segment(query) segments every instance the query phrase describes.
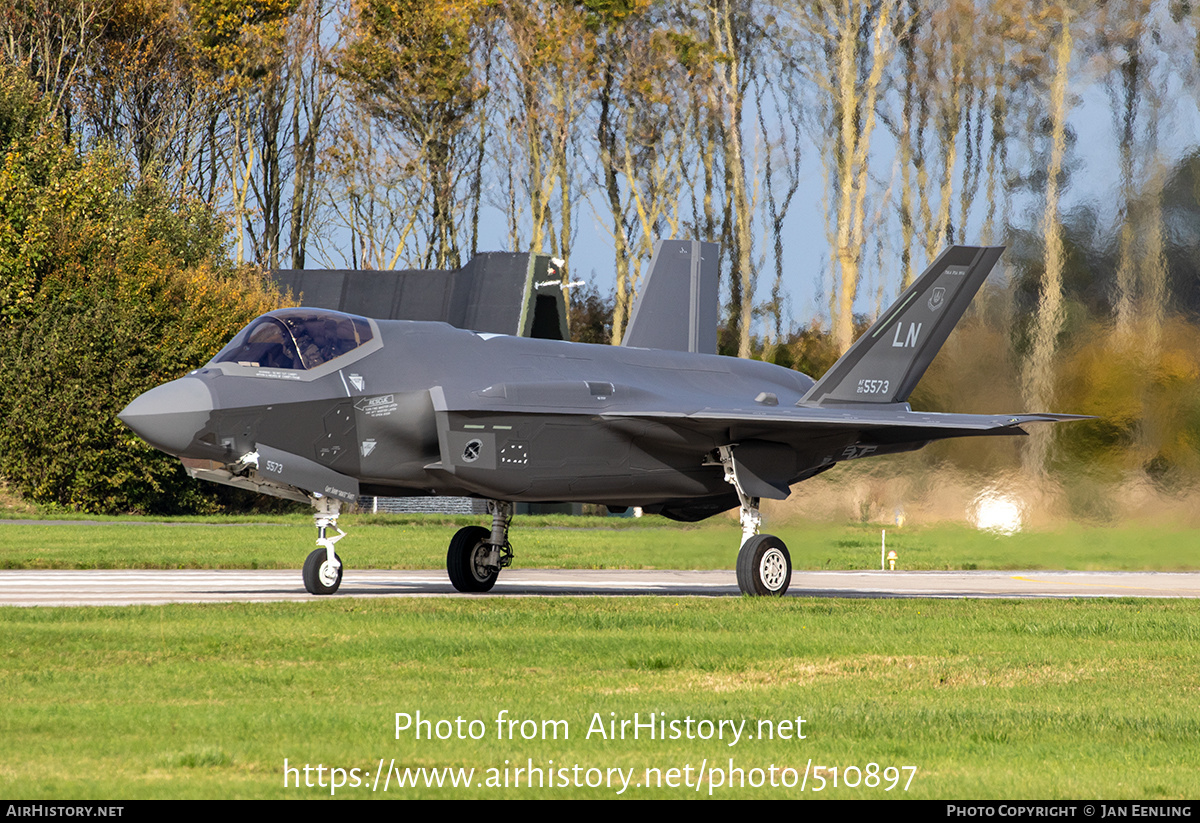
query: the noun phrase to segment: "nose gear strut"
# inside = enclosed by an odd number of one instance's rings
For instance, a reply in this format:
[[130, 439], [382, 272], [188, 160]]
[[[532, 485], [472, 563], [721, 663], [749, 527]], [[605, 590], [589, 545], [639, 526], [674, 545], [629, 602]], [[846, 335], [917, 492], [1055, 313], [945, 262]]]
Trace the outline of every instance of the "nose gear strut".
[[[330, 497], [314, 494], [311, 499], [312, 503], [317, 510], [314, 519], [318, 534], [316, 542], [319, 548], [310, 553], [304, 565], [303, 579], [306, 590], [313, 594], [332, 594], [339, 588], [342, 577], [343, 568], [340, 559], [335, 552], [334, 545], [347, 534], [336, 525], [341, 511], [341, 501]], [[334, 536], [329, 536], [328, 532], [331, 528], [338, 533]]]

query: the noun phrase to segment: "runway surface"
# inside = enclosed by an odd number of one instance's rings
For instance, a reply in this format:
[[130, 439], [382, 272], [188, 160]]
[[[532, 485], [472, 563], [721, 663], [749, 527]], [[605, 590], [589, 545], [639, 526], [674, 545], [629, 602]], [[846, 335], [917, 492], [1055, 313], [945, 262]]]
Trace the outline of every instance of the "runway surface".
[[[304, 592], [300, 570], [174, 570], [0, 571], [0, 606], [63, 606], [227, 602], [304, 601], [352, 597], [640, 596], [739, 596], [734, 571], [604, 570], [509, 570], [502, 573], [493, 591], [485, 595], [456, 594], [443, 571], [348, 570], [337, 594], [318, 598]], [[794, 571], [788, 596], [805, 597], [904, 598], [1063, 598], [1090, 597], [1200, 598], [1200, 572], [966, 571], [956, 572]]]

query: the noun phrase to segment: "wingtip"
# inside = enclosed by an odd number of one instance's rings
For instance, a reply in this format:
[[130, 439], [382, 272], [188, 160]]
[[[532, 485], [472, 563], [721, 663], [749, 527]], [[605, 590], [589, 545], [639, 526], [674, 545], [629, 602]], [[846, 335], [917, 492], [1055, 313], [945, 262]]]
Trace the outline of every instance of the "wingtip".
[[1018, 425], [1033, 422], [1068, 422], [1084, 420], [1094, 420], [1099, 418], [1093, 415], [1061, 414], [1059, 413], [1029, 413], [1012, 417], [1013, 425]]

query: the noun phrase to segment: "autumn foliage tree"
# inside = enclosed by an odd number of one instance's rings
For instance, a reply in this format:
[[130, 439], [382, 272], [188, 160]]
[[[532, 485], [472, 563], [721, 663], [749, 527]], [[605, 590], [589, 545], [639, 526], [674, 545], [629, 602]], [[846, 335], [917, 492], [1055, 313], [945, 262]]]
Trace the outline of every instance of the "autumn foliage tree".
[[459, 187], [470, 165], [472, 115], [487, 90], [471, 57], [485, 3], [481, 0], [356, 0], [347, 46], [337, 55], [337, 71], [349, 83], [358, 102], [399, 130], [406, 158], [428, 195], [429, 218], [424, 266], [442, 269], [457, 268], [461, 262]]
[[0, 175], [0, 326], [0, 474], [10, 486], [30, 500], [96, 511], [174, 511], [213, 508], [215, 498], [187, 479], [177, 461], [150, 448], [115, 418], [120, 409], [142, 391], [202, 365], [243, 323], [280, 302], [255, 269], [232, 267], [224, 251], [225, 224], [207, 206], [175, 197], [150, 181], [132, 185], [128, 168], [109, 152], [77, 153], [47, 113], [47, 103], [20, 73], [0, 69], [0, 149], [5, 153]]

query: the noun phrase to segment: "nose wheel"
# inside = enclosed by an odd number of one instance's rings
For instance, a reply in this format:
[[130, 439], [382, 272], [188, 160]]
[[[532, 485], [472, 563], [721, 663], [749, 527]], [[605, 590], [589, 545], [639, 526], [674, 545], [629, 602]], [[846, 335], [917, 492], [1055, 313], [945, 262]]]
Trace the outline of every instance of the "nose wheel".
[[[340, 513], [340, 502], [331, 498], [313, 496], [312, 501], [317, 510], [314, 519], [318, 531], [317, 544], [319, 548], [310, 553], [305, 562], [303, 569], [303, 580], [306, 591], [315, 595], [333, 594], [339, 587], [342, 579], [343, 567], [339, 556], [335, 553], [334, 545], [347, 534], [337, 527], [337, 520]], [[334, 536], [329, 536], [327, 531], [332, 528], [338, 533]]]
[[310, 553], [303, 567], [303, 579], [306, 591], [312, 594], [321, 595], [335, 593], [340, 585], [342, 577], [342, 565], [339, 557], [335, 553], [331, 562], [326, 549], [320, 548]]

